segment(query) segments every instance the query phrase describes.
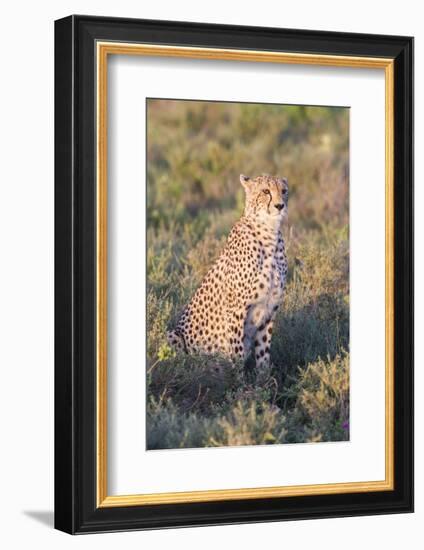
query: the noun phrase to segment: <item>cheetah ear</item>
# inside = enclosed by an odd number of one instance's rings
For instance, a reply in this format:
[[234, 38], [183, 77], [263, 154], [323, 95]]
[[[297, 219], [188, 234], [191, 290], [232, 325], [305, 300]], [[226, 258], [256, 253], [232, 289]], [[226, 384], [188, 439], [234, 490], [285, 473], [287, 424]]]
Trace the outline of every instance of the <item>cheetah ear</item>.
[[240, 181], [245, 190], [248, 190], [250, 187], [251, 181], [252, 183], [251, 178], [242, 174], [240, 174]]

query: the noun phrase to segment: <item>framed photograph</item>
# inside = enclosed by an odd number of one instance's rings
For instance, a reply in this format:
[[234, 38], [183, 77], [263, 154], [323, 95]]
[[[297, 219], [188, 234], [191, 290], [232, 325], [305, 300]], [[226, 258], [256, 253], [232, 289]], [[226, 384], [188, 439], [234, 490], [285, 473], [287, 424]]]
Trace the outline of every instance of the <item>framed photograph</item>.
[[55, 528], [74, 534], [126, 530], [406, 512], [413, 511], [413, 38], [404, 37], [77, 16], [55, 22]]

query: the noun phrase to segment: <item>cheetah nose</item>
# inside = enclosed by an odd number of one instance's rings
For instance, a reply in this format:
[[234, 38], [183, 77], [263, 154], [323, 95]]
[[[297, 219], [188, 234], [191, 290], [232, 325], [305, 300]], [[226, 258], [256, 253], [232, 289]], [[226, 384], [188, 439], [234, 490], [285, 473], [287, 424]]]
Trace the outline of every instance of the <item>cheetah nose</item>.
[[275, 204], [274, 207], [280, 211], [284, 208], [284, 204]]

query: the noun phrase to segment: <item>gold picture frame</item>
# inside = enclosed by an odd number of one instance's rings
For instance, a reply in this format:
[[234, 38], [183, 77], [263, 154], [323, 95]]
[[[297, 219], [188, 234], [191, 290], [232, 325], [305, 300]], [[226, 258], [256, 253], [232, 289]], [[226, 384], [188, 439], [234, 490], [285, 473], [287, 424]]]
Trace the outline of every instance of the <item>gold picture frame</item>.
[[[165, 504], [228, 500], [315, 495], [392, 490], [394, 481], [393, 458], [393, 375], [394, 299], [394, 266], [393, 155], [393, 124], [394, 92], [393, 82], [394, 60], [379, 58], [300, 54], [223, 49], [215, 48], [183, 47], [98, 41], [96, 45], [97, 51], [97, 216], [97, 278], [98, 282], [97, 301], [97, 468], [97, 502], [99, 507], [157, 504]], [[386, 422], [385, 445], [385, 480], [311, 485], [224, 490], [109, 496], [107, 489], [107, 161], [107, 70], [108, 58], [113, 55], [151, 56], [277, 63], [322, 66], [385, 69], [385, 114], [386, 136], [385, 168], [386, 222], [385, 234], [386, 250], [386, 328], [385, 414]]]

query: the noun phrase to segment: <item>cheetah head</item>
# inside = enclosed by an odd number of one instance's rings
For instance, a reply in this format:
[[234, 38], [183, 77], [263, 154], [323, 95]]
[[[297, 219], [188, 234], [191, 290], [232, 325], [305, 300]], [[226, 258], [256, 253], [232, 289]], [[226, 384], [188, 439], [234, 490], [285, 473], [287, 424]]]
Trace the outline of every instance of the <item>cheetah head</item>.
[[288, 205], [288, 182], [286, 178], [281, 178], [264, 175], [255, 178], [251, 178], [242, 174], [240, 177], [240, 181], [246, 192], [245, 212], [245, 216], [256, 217], [260, 217], [266, 222], [279, 225], [282, 221], [287, 215]]

